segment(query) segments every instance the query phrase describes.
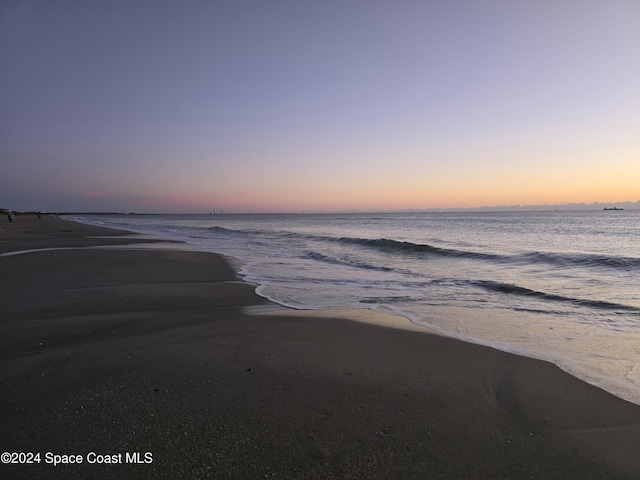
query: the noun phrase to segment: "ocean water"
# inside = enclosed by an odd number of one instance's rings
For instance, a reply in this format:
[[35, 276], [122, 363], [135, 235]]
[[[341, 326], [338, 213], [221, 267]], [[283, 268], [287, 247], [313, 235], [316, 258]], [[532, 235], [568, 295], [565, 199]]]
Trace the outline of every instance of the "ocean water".
[[216, 252], [239, 259], [243, 265], [240, 273], [244, 279], [257, 285], [257, 293], [281, 305], [298, 309], [368, 309], [400, 315], [410, 322], [463, 340], [553, 362], [566, 371], [627, 400], [640, 404], [640, 211], [543, 211], [517, 212], [245, 215], [105, 215], [74, 217], [77, 221], [120, 228], [186, 242], [199, 250]]

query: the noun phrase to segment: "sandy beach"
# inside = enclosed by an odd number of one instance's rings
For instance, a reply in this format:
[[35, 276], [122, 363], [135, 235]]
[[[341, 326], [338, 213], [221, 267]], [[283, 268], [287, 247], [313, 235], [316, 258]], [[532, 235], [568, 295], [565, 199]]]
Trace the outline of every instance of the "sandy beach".
[[[635, 479], [640, 478], [640, 408], [570, 376], [553, 365], [440, 336], [344, 319], [297, 314], [250, 315], [247, 311], [269, 305], [250, 284], [240, 281], [226, 259], [214, 254], [180, 250], [135, 248], [137, 243], [149, 243], [123, 232], [56, 219], [21, 215], [13, 223], [0, 223], [0, 254], [35, 249], [30, 253], [0, 256], [1, 319], [0, 352], [0, 452], [19, 453], [0, 465], [0, 478], [243, 479]], [[86, 247], [131, 245], [123, 249], [94, 249]], [[39, 463], [20, 464], [38, 455]]]

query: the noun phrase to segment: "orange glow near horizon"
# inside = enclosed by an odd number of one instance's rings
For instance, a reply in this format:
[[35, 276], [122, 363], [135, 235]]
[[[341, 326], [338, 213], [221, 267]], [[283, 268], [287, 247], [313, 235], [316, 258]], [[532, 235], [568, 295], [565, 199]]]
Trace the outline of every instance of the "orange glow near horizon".
[[318, 174], [316, 178], [281, 177], [276, 175], [244, 180], [244, 186], [230, 192], [218, 194], [203, 190], [195, 203], [220, 205], [229, 210], [280, 211], [394, 210], [432, 208], [472, 208], [485, 206], [526, 205], [636, 201], [640, 198], [639, 189], [640, 167], [623, 162], [608, 164], [597, 159], [579, 166], [574, 162], [556, 162], [539, 170], [532, 169], [531, 164], [520, 169], [516, 164], [502, 168], [480, 166], [470, 171], [456, 171], [456, 167], [425, 167], [407, 171], [373, 168], [360, 174], [334, 178], [328, 174]]
[[269, 192], [256, 192], [232, 196], [202, 195], [178, 200], [174, 197], [160, 197], [148, 198], [140, 202], [145, 208], [154, 211], [181, 211], [206, 212], [215, 209], [231, 212], [297, 212], [367, 210], [395, 210], [441, 208], [470, 208], [500, 206], [511, 206], [593, 203], [597, 202], [610, 203], [630, 201], [634, 202], [639, 200], [637, 189], [603, 188], [597, 190], [580, 188], [571, 189], [567, 188], [541, 192], [538, 188], [515, 187], [511, 188], [504, 188], [499, 191], [477, 190], [462, 193], [444, 188], [421, 192], [400, 192], [375, 190], [369, 193], [359, 192], [342, 192], [329, 189], [310, 192], [304, 196], [284, 193], [280, 195], [274, 195]]
[[369, 164], [370, 168], [360, 168], [360, 172], [335, 172], [329, 169], [303, 173], [295, 170], [288, 175], [262, 169], [241, 174], [235, 171], [217, 172], [204, 170], [192, 183], [187, 194], [183, 185], [160, 179], [161, 184], [171, 186], [161, 194], [141, 190], [129, 200], [144, 210], [158, 211], [205, 212], [215, 209], [231, 212], [297, 212], [365, 210], [389, 210], [447, 208], [472, 208], [488, 206], [570, 204], [602, 202], [610, 203], [640, 200], [640, 166], [631, 161], [633, 155], [628, 155], [615, 162], [607, 162], [599, 155], [574, 155], [562, 161], [548, 158], [537, 170], [531, 160], [524, 164], [500, 162], [489, 163], [482, 158], [476, 162], [453, 162], [434, 165], [413, 165], [407, 169], [393, 169], [394, 162], [386, 157]]

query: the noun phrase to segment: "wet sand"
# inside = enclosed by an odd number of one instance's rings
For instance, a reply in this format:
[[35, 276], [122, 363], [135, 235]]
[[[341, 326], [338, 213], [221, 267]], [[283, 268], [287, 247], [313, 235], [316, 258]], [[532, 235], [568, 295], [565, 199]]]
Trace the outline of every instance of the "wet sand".
[[[59, 249], [0, 257], [0, 452], [40, 452], [40, 464], [0, 464], [0, 478], [75, 478], [366, 479], [640, 479], [640, 408], [566, 374], [553, 365], [440, 336], [341, 319], [287, 314], [248, 315], [246, 306], [267, 311], [268, 302], [255, 294], [251, 285], [239, 281], [226, 260], [214, 254], [172, 249]], [[121, 232], [56, 219], [19, 216], [14, 223], [0, 223], [0, 253], [34, 249], [140, 243]], [[83, 463], [52, 466], [47, 455], [79, 455]], [[116, 463], [88, 463], [100, 459]]]

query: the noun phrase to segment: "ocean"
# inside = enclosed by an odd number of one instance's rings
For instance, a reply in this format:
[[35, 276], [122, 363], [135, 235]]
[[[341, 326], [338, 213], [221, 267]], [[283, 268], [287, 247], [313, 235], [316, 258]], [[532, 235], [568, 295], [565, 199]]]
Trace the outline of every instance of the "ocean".
[[398, 315], [413, 323], [445, 335], [550, 362], [577, 377], [640, 405], [640, 211], [558, 211], [317, 214], [113, 215], [73, 216], [73, 220], [187, 242], [189, 248], [219, 253], [240, 260], [240, 277], [257, 285], [256, 293], [284, 306], [297, 309], [367, 309]]

